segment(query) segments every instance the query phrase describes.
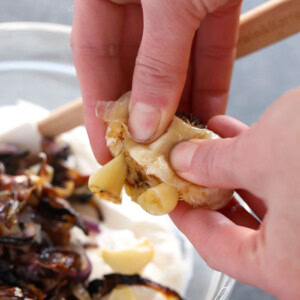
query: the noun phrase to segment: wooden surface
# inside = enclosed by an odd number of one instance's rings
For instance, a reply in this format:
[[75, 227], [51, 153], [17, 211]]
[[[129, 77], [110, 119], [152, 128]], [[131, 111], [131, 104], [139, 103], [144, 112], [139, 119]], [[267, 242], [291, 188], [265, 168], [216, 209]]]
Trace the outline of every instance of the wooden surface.
[[56, 109], [52, 111], [48, 117], [38, 122], [38, 128], [40, 133], [44, 136], [49, 137], [53, 137], [57, 136], [62, 133], [66, 132], [84, 123], [83, 119], [82, 102], [81, 97]]
[[271, 0], [256, 8], [242, 15], [240, 21], [240, 30], [237, 53], [237, 57], [241, 57], [256, 51], [290, 36], [300, 31], [300, 0]]

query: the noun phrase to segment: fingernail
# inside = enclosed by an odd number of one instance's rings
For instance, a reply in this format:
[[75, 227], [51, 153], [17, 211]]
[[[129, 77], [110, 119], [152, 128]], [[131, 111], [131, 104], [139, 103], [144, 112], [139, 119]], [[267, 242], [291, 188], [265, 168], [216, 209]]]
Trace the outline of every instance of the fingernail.
[[194, 143], [190, 142], [183, 142], [174, 147], [174, 148], [171, 153], [170, 158], [171, 163], [176, 172], [185, 172], [190, 170], [192, 163], [194, 155], [198, 147], [198, 145]]
[[160, 121], [161, 115], [160, 111], [156, 108], [150, 105], [140, 102], [135, 103], [130, 111], [129, 125], [130, 131], [133, 137], [138, 141], [145, 142], [149, 140], [156, 134]]

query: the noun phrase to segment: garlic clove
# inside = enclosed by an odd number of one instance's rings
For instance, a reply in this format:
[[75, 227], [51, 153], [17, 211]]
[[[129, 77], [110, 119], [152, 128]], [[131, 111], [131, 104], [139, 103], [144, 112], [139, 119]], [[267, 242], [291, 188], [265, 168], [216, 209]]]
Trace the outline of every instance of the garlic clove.
[[153, 215], [162, 215], [167, 214], [173, 210], [176, 206], [178, 202], [178, 193], [176, 188], [169, 185], [165, 183], [162, 183], [149, 189], [142, 194], [137, 198], [137, 202], [144, 210]]
[[123, 274], [136, 274], [140, 273], [149, 262], [153, 259], [154, 255], [154, 249], [152, 244], [149, 239], [145, 239], [140, 242], [132, 247], [120, 250], [110, 250], [102, 249], [101, 253], [103, 260], [116, 272]]
[[124, 286], [126, 287], [118, 287], [113, 290], [110, 294], [107, 300], [136, 300], [136, 299], [131, 289], [131, 288]]
[[119, 204], [122, 202], [121, 198], [121, 194], [125, 181], [127, 173], [127, 166], [124, 158], [124, 154], [122, 153], [116, 157], [90, 176], [88, 185], [91, 191], [95, 194], [100, 198]]

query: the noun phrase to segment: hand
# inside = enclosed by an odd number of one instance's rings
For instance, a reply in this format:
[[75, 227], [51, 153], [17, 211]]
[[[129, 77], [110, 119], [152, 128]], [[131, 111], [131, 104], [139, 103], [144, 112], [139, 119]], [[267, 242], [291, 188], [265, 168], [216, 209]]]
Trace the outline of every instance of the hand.
[[117, 99], [120, 95], [132, 88], [129, 127], [135, 139], [144, 142], [155, 139], [164, 132], [178, 107], [180, 111], [192, 112], [205, 123], [213, 115], [225, 113], [236, 46], [241, 0], [138, 0], [75, 0], [74, 11], [74, 21], [71, 42], [76, 67], [84, 101], [85, 122], [95, 156], [101, 164], [111, 159], [104, 140], [105, 126], [95, 115], [95, 106], [97, 101]]
[[300, 299], [300, 187], [300, 88], [283, 96], [270, 107], [258, 122], [249, 128], [241, 123], [228, 117], [220, 116], [215, 117], [207, 124], [210, 128], [226, 138], [219, 140], [194, 140], [182, 143], [175, 147], [171, 155], [171, 161], [178, 174], [189, 181], [211, 187], [237, 189], [250, 206], [262, 220], [262, 224], [256, 226], [253, 220], [248, 224], [249, 218], [245, 218], [245, 211], [225, 209], [225, 214], [200, 208], [194, 209], [181, 203], [170, 215], [177, 226], [190, 240], [207, 263], [212, 267], [248, 284], [254, 285], [282, 299]]

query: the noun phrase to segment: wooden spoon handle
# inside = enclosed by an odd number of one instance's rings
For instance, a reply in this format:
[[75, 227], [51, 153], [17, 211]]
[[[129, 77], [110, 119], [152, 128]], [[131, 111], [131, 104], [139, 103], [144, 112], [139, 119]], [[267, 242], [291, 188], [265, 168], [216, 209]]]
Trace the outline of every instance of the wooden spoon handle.
[[242, 15], [240, 19], [240, 30], [237, 51], [237, 58], [244, 56], [277, 42], [300, 31], [300, 0], [272, 0]]
[[84, 123], [83, 118], [82, 101], [81, 97], [69, 103], [54, 110], [49, 114], [49, 116], [38, 122], [38, 129], [41, 135], [47, 137], [53, 137], [57, 136], [74, 128]]

